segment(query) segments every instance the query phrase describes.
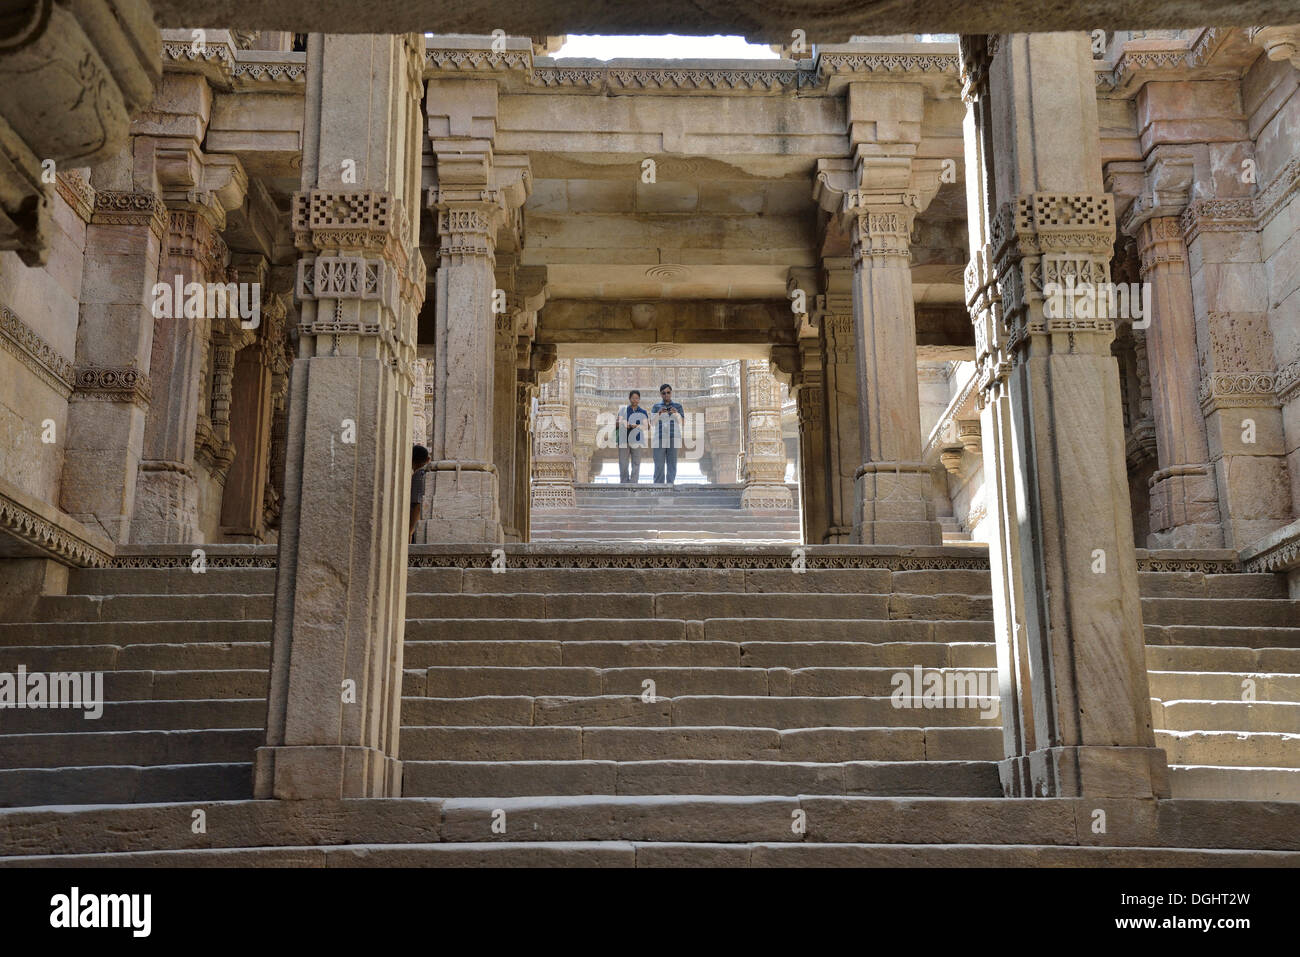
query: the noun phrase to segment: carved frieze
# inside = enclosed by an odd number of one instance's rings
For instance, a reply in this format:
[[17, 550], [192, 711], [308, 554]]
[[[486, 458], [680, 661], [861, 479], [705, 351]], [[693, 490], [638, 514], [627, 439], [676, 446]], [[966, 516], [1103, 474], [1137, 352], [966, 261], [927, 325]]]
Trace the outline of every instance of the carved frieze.
[[148, 226], [160, 240], [165, 236], [168, 226], [168, 213], [162, 198], [153, 192], [140, 191], [95, 190], [93, 210], [91, 222], [97, 225], [115, 225]]
[[74, 387], [74, 365], [7, 307], [0, 305], [0, 346], [10, 353], [63, 397], [67, 399]]
[[134, 367], [113, 367], [81, 366], [76, 368], [73, 400], [91, 400], [134, 403], [142, 408], [147, 408], [153, 395], [148, 375]]

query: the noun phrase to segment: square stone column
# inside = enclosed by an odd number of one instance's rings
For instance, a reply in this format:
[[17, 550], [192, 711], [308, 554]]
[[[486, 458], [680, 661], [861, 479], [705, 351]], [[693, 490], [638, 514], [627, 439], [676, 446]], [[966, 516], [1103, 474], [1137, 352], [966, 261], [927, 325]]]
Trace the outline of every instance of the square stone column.
[[150, 303], [167, 228], [167, 212], [160, 196], [152, 190], [95, 188], [94, 206], [86, 234], [86, 250], [79, 310], [74, 391], [69, 403], [68, 426], [60, 506], [78, 521], [101, 531], [119, 545], [130, 541], [140, 461], [143, 453], [146, 414], [153, 395], [148, 373], [154, 331]]
[[786, 509], [793, 507], [793, 497], [785, 482], [786, 460], [784, 442], [781, 432], [779, 394], [769, 360], [745, 360], [742, 364], [742, 393], [745, 397], [745, 428], [744, 487], [741, 498], [741, 508], [763, 511]]
[[[329, 798], [401, 796], [401, 765], [398, 759], [410, 481], [412, 363], [415, 358], [415, 323], [426, 281], [414, 217], [420, 173], [420, 98], [423, 63], [423, 36], [311, 35], [308, 45], [307, 117], [302, 188], [293, 201], [294, 239], [301, 252], [297, 292], [302, 304], [299, 351], [291, 376], [285, 488], [276, 590], [266, 746], [256, 754], [255, 795], [259, 798]], [[357, 183], [343, 182], [344, 171], [354, 171]]]
[[827, 488], [828, 526], [820, 542], [826, 544], [848, 544], [852, 537], [856, 481], [855, 476], [861, 461], [861, 433], [857, 368], [857, 351], [850, 294], [851, 272], [847, 268], [827, 271], [829, 291], [823, 298], [819, 334], [822, 351], [826, 418], [827, 470], [824, 476]]
[[798, 408], [800, 496], [804, 540], [805, 544], [820, 544], [825, 540], [829, 526], [827, 499], [829, 484], [827, 480], [828, 456], [826, 429], [826, 400], [821, 363], [820, 345], [816, 339], [799, 340], [801, 367], [794, 377], [792, 390]]
[[493, 392], [493, 419], [494, 431], [493, 454], [498, 476], [499, 496], [499, 509], [505, 541], [517, 542], [521, 540], [514, 509], [514, 479], [516, 448], [516, 410], [518, 401], [516, 371], [517, 353], [514, 329], [515, 317], [510, 312], [496, 315], [495, 353]]
[[1205, 424], [1198, 401], [1200, 376], [1189, 373], [1199, 369], [1193, 300], [1182, 228], [1174, 215], [1148, 217], [1137, 226], [1142, 279], [1151, 285], [1150, 322], [1146, 335], [1146, 355], [1151, 383], [1152, 415], [1156, 430], [1157, 470], [1150, 480], [1150, 513], [1151, 537], [1147, 547], [1222, 548], [1224, 541], [1214, 466], [1210, 463]]
[[519, 532], [519, 542], [530, 541], [530, 529], [532, 460], [533, 438], [531, 428], [532, 403], [537, 393], [537, 387], [529, 382], [520, 381], [516, 385], [515, 431], [514, 482], [512, 492], [514, 523]]
[[429, 194], [429, 204], [436, 217], [439, 243], [435, 291], [435, 393], [433, 450], [424, 520], [416, 534], [420, 542], [503, 542], [494, 419], [512, 393], [503, 387], [499, 397], [494, 382], [496, 375], [497, 313], [492, 306], [507, 293], [498, 289], [495, 273], [498, 233], [505, 230], [517, 238], [522, 231], [519, 209], [527, 196], [531, 176], [524, 156], [496, 157], [494, 150], [498, 89], [494, 80], [430, 80], [427, 98], [427, 131], [436, 160], [437, 185]]
[[1109, 349], [1115, 331], [1110, 319], [1049, 317], [1044, 309], [1043, 286], [1072, 275], [1080, 282], [1107, 282], [1115, 230], [1111, 197], [1102, 192], [1099, 133], [1092, 63], [1086, 34], [1060, 34], [962, 37], [968, 201], [973, 256], [965, 281], [975, 334], [988, 507], [995, 520], [990, 551], [1006, 759], [1000, 765], [1004, 789], [1011, 796], [1151, 797], [1169, 794], [1164, 752], [1154, 747], [1116, 362]]
[[[194, 471], [197, 431], [201, 417], [206, 418], [204, 400], [212, 321], [204, 309], [198, 316], [174, 307], [155, 317], [150, 374], [157, 392], [147, 420], [144, 454], [138, 479], [131, 538], [135, 542], [200, 542], [198, 523], [198, 481]], [[170, 210], [167, 249], [159, 270], [160, 284], [171, 285], [174, 300], [176, 286], [222, 281], [228, 252], [219, 234], [223, 218], [208, 206], [187, 204]]]
[[1253, 200], [1226, 198], [1193, 201], [1180, 218], [1189, 255], [1200, 372], [1200, 400], [1223, 520], [1225, 547], [1243, 549], [1290, 522], [1293, 512], [1285, 430], [1279, 398], [1274, 339], [1269, 320], [1270, 301], [1268, 271], [1264, 263]]
[[[917, 194], [874, 188], [849, 192], [844, 210], [853, 218], [853, 312], [856, 335], [861, 434], [863, 462], [855, 473], [856, 483], [853, 542], [864, 544], [940, 544], [942, 533], [929, 492], [932, 478], [922, 458], [914, 305], [911, 279], [909, 241], [912, 222], [920, 207]], [[876, 178], [863, 169], [859, 179]]]
[[572, 398], [572, 359], [556, 360], [552, 379], [541, 386], [537, 413], [534, 419], [532, 469], [531, 510], [576, 507], [576, 495], [574, 486], [575, 468], [573, 451], [571, 406]]

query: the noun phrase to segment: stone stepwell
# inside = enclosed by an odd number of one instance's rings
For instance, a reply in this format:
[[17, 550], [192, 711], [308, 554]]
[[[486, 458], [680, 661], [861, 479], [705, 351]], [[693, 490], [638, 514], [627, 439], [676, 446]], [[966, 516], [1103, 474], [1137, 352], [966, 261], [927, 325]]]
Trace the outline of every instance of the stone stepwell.
[[[1300, 602], [1289, 600], [1279, 575], [1144, 570], [1142, 601], [1156, 741], [1168, 754], [1174, 801], [1116, 802], [1111, 838], [1090, 833], [1082, 801], [1002, 799], [996, 764], [1002, 750], [989, 577], [978, 548], [813, 548], [806, 571], [793, 571], [787, 546], [641, 547], [636, 555], [572, 545], [511, 546], [506, 569], [493, 572], [490, 557], [414, 547], [408, 581], [402, 721], [403, 799], [327, 802], [251, 802], [252, 757], [264, 736], [274, 568], [122, 568], [73, 571], [68, 595], [43, 597], [31, 621], [0, 623], [0, 672], [104, 672], [103, 717], [88, 721], [81, 709], [0, 710], [0, 806], [0, 856], [6, 860], [161, 863], [856, 863], [1222, 863], [1224, 853], [1256, 865], [1300, 858]], [[194, 842], [173, 819], [198, 806], [240, 826]], [[1212, 806], [1239, 826], [1197, 838], [1173, 809]], [[894, 694], [932, 676], [943, 689], [926, 700]], [[489, 830], [495, 810], [530, 829]]]

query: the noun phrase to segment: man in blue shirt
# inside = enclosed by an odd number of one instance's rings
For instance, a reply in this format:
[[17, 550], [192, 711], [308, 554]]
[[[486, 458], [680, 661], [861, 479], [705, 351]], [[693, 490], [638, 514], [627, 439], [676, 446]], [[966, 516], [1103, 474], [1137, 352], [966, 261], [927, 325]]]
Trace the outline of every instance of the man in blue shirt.
[[620, 482], [624, 484], [635, 484], [639, 481], [641, 453], [649, 438], [648, 431], [650, 416], [646, 410], [639, 406], [640, 394], [638, 390], [632, 390], [628, 395], [628, 405], [619, 410], [617, 424], [618, 451], [620, 471]]
[[676, 475], [678, 450], [682, 445], [684, 410], [681, 404], [672, 401], [672, 388], [668, 383], [660, 386], [661, 401], [652, 407], [651, 412], [655, 428], [653, 453], [655, 469], [654, 480], [656, 484], [674, 484]]

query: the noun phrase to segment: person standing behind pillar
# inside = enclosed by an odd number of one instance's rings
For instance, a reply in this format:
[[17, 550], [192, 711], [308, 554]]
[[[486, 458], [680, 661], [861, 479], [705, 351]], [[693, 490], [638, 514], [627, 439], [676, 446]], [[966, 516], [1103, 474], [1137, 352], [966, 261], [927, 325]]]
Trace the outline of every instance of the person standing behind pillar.
[[641, 395], [637, 389], [628, 393], [628, 405], [622, 408], [618, 414], [617, 431], [620, 478], [621, 484], [635, 484], [639, 481], [641, 454], [648, 438], [649, 413], [639, 405]]
[[430, 454], [427, 448], [418, 444], [413, 447], [411, 488], [408, 530], [408, 543], [413, 542], [417, 523], [421, 516], [422, 504], [425, 492], [424, 471], [430, 460]]
[[654, 423], [654, 445], [653, 452], [655, 467], [654, 483], [659, 484], [675, 484], [678, 450], [682, 441], [684, 417], [684, 410], [681, 404], [672, 401], [672, 387], [665, 383], [660, 388], [661, 401], [653, 406], [651, 411]]

